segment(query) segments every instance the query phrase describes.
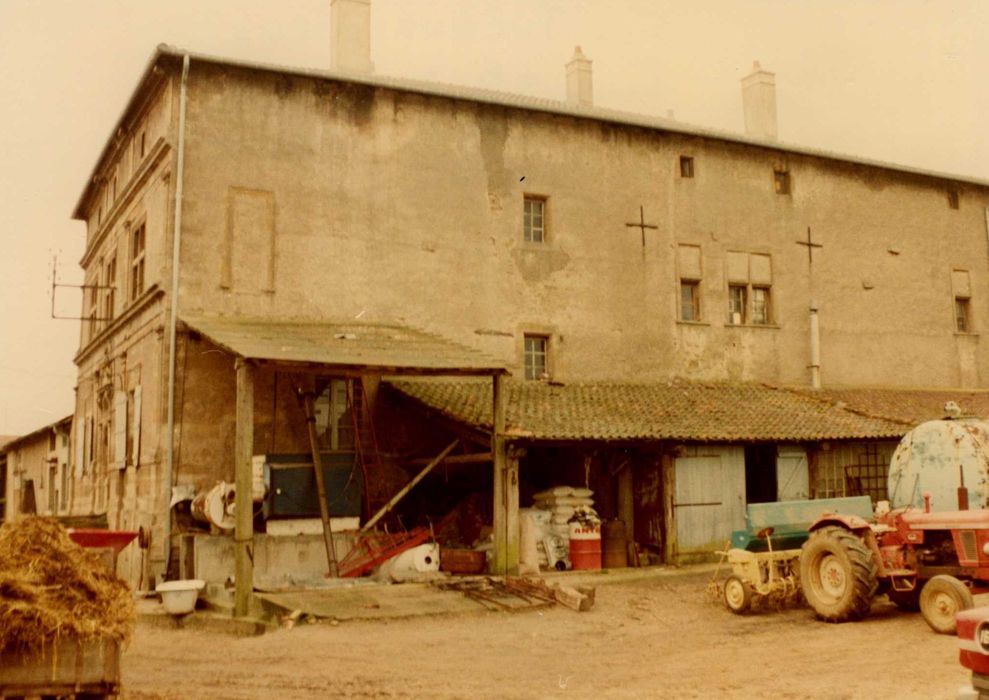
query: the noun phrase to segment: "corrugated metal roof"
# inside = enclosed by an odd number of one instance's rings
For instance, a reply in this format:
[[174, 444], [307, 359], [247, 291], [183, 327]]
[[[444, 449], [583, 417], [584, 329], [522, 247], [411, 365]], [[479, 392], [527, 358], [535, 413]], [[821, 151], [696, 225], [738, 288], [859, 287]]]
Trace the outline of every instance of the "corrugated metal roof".
[[[507, 433], [512, 437], [542, 440], [673, 440], [715, 442], [760, 441], [805, 441], [878, 438], [899, 439], [911, 426], [905, 423], [856, 413], [800, 392], [758, 384], [698, 383], [620, 383], [606, 382], [557, 385], [539, 382], [507, 381]], [[457, 421], [490, 431], [492, 422], [491, 383], [411, 381], [389, 382], [397, 391]]]
[[235, 354], [248, 359], [321, 364], [398, 373], [427, 374], [463, 374], [478, 375], [505, 372], [504, 364], [489, 358], [475, 350], [433, 334], [401, 325], [347, 321], [343, 322], [292, 320], [278, 320], [182, 315], [181, 320], [188, 326]]

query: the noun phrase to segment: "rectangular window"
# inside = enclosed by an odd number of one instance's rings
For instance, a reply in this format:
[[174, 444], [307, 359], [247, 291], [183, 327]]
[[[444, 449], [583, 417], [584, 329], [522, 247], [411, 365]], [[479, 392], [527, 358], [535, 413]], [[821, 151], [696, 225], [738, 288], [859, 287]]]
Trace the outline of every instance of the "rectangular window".
[[680, 175], [684, 178], [694, 178], [694, 161], [692, 157], [686, 156], [680, 156]]
[[524, 371], [526, 380], [538, 380], [548, 378], [548, 348], [549, 340], [548, 336], [526, 335], [524, 339]]
[[57, 510], [57, 470], [58, 472], [57, 462], [50, 462], [48, 470], [48, 513], [52, 515], [56, 514]]
[[790, 175], [787, 171], [781, 170], [774, 170], [774, 185], [776, 194], [785, 195], [790, 194]]
[[131, 246], [130, 257], [131, 275], [130, 300], [133, 301], [143, 293], [144, 289], [145, 263], [145, 244], [146, 228], [144, 222], [134, 229], [131, 235]]
[[524, 199], [524, 241], [528, 242], [541, 243], [545, 241], [545, 206], [546, 202], [545, 198], [525, 196]]
[[959, 195], [958, 191], [954, 190], [949, 190], [947, 193], [948, 202], [950, 209], [959, 209]]
[[752, 287], [752, 316], [751, 323], [759, 325], [767, 325], [771, 323], [770, 304], [770, 291], [768, 287]]
[[113, 319], [115, 310], [116, 263], [116, 256], [114, 255], [110, 259], [105, 268], [104, 295], [104, 303], [103, 314], [104, 322], [108, 322]]
[[[353, 410], [362, 411], [360, 400], [355, 403], [351, 401], [351, 395], [356, 395], [360, 388], [351, 383], [357, 380], [332, 379], [324, 390], [314, 401], [317, 435], [321, 448], [333, 451], [351, 451], [355, 450], [354, 417]], [[362, 419], [358, 412], [358, 423]], [[352, 386], [352, 391], [347, 390]]]
[[970, 299], [966, 297], [955, 297], [955, 314], [956, 330], [961, 333], [966, 333], [971, 331], [970, 314]]
[[699, 282], [695, 280], [681, 280], [680, 286], [681, 316], [681, 320], [686, 321], [701, 321], [700, 313]]
[[744, 325], [747, 321], [746, 317], [747, 301], [747, 287], [743, 285], [734, 285], [729, 285], [728, 312], [728, 323], [732, 325]]

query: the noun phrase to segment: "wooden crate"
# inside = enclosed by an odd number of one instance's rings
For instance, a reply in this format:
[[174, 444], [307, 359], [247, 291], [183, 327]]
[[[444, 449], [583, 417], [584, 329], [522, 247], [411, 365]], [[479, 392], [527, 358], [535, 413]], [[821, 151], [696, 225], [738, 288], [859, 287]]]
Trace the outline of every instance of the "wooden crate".
[[486, 559], [485, 552], [467, 549], [440, 548], [440, 570], [446, 572], [457, 574], [474, 575], [484, 573], [486, 568]]

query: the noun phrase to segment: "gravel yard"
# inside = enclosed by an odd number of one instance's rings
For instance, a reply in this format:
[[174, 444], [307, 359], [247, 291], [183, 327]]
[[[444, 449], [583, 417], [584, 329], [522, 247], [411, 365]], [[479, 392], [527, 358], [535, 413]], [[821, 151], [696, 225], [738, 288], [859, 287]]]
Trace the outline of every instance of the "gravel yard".
[[434, 698], [914, 698], [928, 700], [953, 697], [968, 675], [958, 663], [957, 639], [932, 633], [919, 614], [904, 614], [880, 597], [866, 621], [839, 625], [820, 623], [804, 608], [736, 616], [705, 592], [712, 574], [682, 573], [599, 586], [592, 611], [580, 614], [561, 607], [517, 613], [479, 611], [475, 614], [380, 621], [306, 624], [257, 637], [242, 638], [190, 629], [170, 630], [140, 624], [124, 658], [125, 699]]

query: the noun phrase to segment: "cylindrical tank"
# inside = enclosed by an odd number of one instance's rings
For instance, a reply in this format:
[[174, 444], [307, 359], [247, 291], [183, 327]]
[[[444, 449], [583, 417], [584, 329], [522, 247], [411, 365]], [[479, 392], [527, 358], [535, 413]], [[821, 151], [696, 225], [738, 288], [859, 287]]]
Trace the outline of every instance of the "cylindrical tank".
[[569, 548], [571, 565], [574, 570], [594, 570], [601, 569], [602, 560], [601, 555], [601, 528], [599, 524], [585, 524], [574, 520], [570, 525], [570, 533]]
[[968, 507], [972, 509], [989, 509], [989, 423], [983, 420], [971, 418], [928, 421], [919, 425], [904, 436], [891, 459], [888, 477], [888, 495], [892, 507], [913, 506], [923, 510], [925, 493], [931, 493], [931, 510], [941, 512], [959, 510], [959, 489], [962, 485], [967, 489]]
[[620, 519], [606, 521], [602, 526], [602, 563], [604, 568], [609, 569], [627, 567], [627, 548], [625, 523]]

